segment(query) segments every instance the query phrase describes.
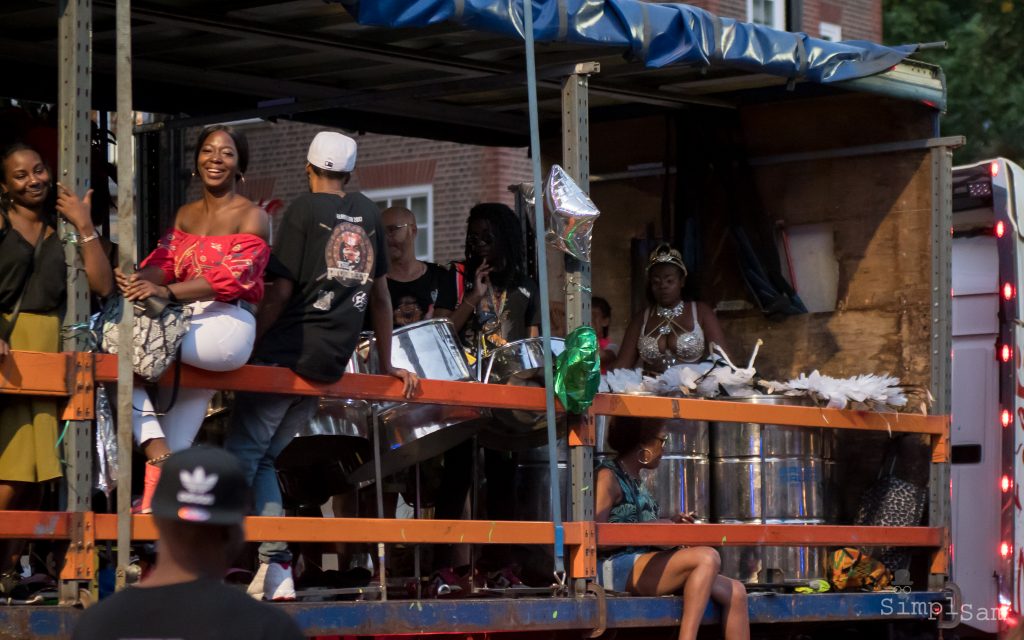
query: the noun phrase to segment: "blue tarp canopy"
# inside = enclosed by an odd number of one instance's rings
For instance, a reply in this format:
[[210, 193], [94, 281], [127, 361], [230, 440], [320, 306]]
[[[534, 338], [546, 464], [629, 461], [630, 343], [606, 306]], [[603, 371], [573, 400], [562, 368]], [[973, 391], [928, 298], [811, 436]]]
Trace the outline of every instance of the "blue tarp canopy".
[[[535, 39], [539, 42], [557, 42], [617, 48], [650, 68], [678, 65], [734, 69], [822, 83], [832, 83], [874, 75], [893, 67], [917, 49], [915, 45], [888, 47], [864, 41], [832, 42], [714, 15], [702, 9], [679, 3], [651, 3], [638, 0], [534, 0]], [[523, 39], [523, 0], [339, 0], [361, 25], [395, 28], [423, 27], [449, 21], [470, 29]]]

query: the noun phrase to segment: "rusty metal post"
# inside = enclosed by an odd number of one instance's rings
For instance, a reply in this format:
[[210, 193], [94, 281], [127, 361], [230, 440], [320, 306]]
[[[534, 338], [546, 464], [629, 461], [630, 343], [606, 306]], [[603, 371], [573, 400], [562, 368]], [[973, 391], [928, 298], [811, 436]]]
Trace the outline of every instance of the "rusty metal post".
[[[562, 167], [584, 191], [589, 193], [589, 109], [588, 92], [589, 76], [600, 71], [598, 62], [576, 64], [574, 72], [562, 81]], [[569, 415], [570, 475], [570, 520], [592, 522], [594, 518], [594, 476], [593, 471], [594, 431], [591, 415]], [[591, 322], [591, 273], [590, 264], [567, 255], [565, 259], [566, 333]], [[596, 548], [591, 536], [586, 543], [572, 553], [572, 572], [574, 592], [578, 595], [587, 593], [589, 581], [596, 577]]]
[[[116, 9], [117, 156], [118, 214], [117, 224], [119, 245], [118, 264], [124, 273], [133, 271], [136, 260], [135, 192], [135, 165], [134, 114], [132, 102], [131, 0], [117, 0]], [[118, 360], [117, 409], [118, 470], [117, 589], [125, 587], [130, 557], [131, 525], [131, 491], [132, 416], [133, 361], [131, 348], [122, 348]], [[118, 342], [122, 345], [133, 345], [133, 311], [129, 303], [123, 302], [121, 321], [119, 325]]]
[[[932, 305], [931, 360], [932, 382], [930, 390], [934, 399], [936, 411], [943, 415], [951, 414], [952, 285], [952, 151], [948, 146], [931, 148], [932, 194]], [[945, 528], [948, 538], [933, 560], [928, 580], [929, 590], [943, 589], [949, 578], [948, 558], [951, 523], [950, 466], [948, 459], [931, 463], [929, 482], [929, 509], [928, 522], [930, 526]]]
[[[81, 196], [89, 186], [91, 142], [90, 112], [91, 102], [91, 0], [61, 0], [58, 5], [59, 27], [59, 155], [57, 180]], [[67, 271], [67, 307], [64, 324], [63, 350], [68, 351], [86, 351], [91, 348], [86, 330], [90, 309], [89, 290], [78, 248], [78, 235], [73, 225], [61, 219], [58, 230], [63, 241]], [[67, 509], [73, 512], [85, 512], [91, 510], [92, 467], [91, 421], [74, 415], [65, 425], [63, 454], [66, 462]], [[77, 604], [81, 588], [89, 585], [89, 579], [74, 572], [63, 574], [60, 584], [60, 601], [65, 604]], [[71, 544], [73, 550], [85, 544], [85, 540], [72, 537]], [[67, 561], [74, 562], [70, 552]]]

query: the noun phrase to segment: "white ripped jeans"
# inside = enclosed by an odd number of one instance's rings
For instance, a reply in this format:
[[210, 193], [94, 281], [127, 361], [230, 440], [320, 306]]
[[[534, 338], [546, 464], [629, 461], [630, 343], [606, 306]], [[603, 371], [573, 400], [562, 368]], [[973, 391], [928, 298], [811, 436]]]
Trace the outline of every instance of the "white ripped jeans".
[[[248, 361], [254, 345], [255, 335], [255, 317], [235, 304], [213, 301], [190, 302], [193, 312], [189, 328], [181, 343], [181, 362], [202, 369], [219, 372], [238, 369]], [[136, 386], [133, 392], [133, 428], [136, 441], [140, 445], [155, 438], [166, 438], [167, 445], [173, 453], [190, 447], [201, 426], [215, 390], [179, 387], [176, 401], [167, 413], [158, 416], [146, 390]]]

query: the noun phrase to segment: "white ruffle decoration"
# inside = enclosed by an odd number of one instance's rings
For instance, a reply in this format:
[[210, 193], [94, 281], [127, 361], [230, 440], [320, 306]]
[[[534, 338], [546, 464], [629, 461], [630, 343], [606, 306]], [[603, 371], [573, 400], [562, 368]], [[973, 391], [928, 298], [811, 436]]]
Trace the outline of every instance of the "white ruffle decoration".
[[835, 378], [821, 374], [816, 370], [809, 374], [802, 374], [797, 378], [784, 382], [775, 382], [761, 381], [760, 384], [770, 393], [784, 393], [788, 395], [806, 395], [826, 404], [828, 408], [845, 409], [852, 402], [896, 408], [907, 406], [907, 398], [898, 378], [887, 375], [864, 374], [848, 378]]

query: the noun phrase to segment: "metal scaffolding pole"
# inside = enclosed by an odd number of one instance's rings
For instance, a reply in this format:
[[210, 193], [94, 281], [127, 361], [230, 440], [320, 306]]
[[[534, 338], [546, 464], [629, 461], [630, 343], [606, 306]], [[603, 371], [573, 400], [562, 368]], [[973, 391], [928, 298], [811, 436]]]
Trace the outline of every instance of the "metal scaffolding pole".
[[[116, 0], [116, 46], [117, 120], [116, 124], [117, 150], [118, 243], [119, 247], [118, 265], [125, 274], [133, 271], [136, 260], [135, 190], [135, 142], [133, 132], [131, 30], [131, 0]], [[132, 407], [133, 361], [130, 349], [122, 349], [118, 362], [117, 407], [118, 479], [117, 511], [118, 515], [116, 581], [119, 589], [125, 586], [130, 558], [131, 525], [132, 435]], [[129, 302], [122, 301], [123, 305], [118, 337], [119, 344], [128, 345], [133, 343], [133, 311]]]
[[[598, 62], [577, 64], [573, 72], [562, 81], [562, 164], [565, 171], [585, 192], [589, 192], [589, 117], [588, 86], [590, 74], [600, 72]], [[578, 443], [570, 447], [571, 508], [570, 519], [574, 521], [594, 521], [593, 426], [589, 415], [570, 415], [570, 429], [578, 435]], [[591, 265], [566, 254], [565, 259], [566, 327], [567, 334], [582, 325], [589, 324], [591, 319]], [[578, 595], [587, 591], [587, 581], [596, 577], [596, 558], [587, 558], [575, 575], [574, 590]]]
[[[89, 187], [91, 142], [90, 114], [91, 100], [91, 0], [62, 0], [59, 4], [59, 145], [58, 180], [67, 188], [80, 195]], [[73, 224], [61, 219], [58, 226], [67, 265], [67, 306], [63, 330], [63, 350], [68, 351], [88, 351], [91, 347], [86, 330], [90, 309], [90, 294], [82, 260], [78, 251], [78, 235]], [[79, 419], [66, 422], [63, 437], [68, 510], [72, 512], [87, 512], [91, 510], [92, 467], [91, 424], [89, 420]], [[79, 562], [71, 562], [73, 553], [69, 552], [69, 563], [62, 573], [60, 587], [60, 602], [67, 604], [77, 603], [83, 583], [87, 587], [92, 575], [92, 567]], [[72, 535], [71, 550], [83, 551], [85, 541], [83, 535]], [[85, 527], [76, 525], [75, 533], [82, 534]]]

